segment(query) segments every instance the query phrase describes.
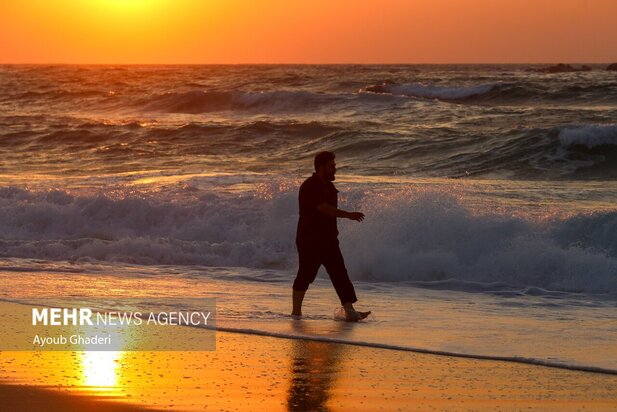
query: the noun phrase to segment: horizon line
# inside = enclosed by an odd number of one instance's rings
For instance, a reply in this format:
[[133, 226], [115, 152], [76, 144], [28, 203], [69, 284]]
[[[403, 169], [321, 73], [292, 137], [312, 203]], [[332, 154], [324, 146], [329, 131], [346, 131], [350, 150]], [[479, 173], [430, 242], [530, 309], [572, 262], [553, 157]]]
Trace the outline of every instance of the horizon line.
[[551, 65], [561, 64], [600, 65], [608, 65], [617, 63], [617, 58], [615, 61], [605, 62], [576, 62], [568, 61], [546, 62], [460, 62], [437, 63], [425, 62], [420, 63], [406, 62], [365, 63], [352, 62], [344, 63], [287, 63], [283, 62], [263, 63], [252, 63], [248, 62], [236, 63], [171, 63], [167, 62], [163, 63], [112, 63], [64, 62], [0, 62], [0, 65], [20, 65], [24, 66], [29, 65], [62, 65], [66, 66], [73, 65], [77, 66], [81, 65], [98, 66], [108, 65], [125, 66], [222, 66], [238, 66], [247, 65], [256, 66], [260, 65], [265, 66], [282, 65], [295, 66], [322, 65], [340, 66], [351, 65], [376, 66], [379, 65], [469, 65]]

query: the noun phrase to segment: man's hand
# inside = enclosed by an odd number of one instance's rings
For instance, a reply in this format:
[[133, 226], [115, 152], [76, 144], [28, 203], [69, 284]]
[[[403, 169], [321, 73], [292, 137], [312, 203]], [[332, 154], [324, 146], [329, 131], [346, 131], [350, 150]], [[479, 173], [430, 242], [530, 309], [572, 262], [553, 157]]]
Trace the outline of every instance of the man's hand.
[[326, 215], [338, 218], [346, 218], [357, 221], [362, 221], [364, 218], [364, 214], [360, 212], [349, 212], [339, 209], [328, 204], [324, 202], [318, 206], [317, 205], [317, 210], [322, 213]]
[[349, 212], [347, 218], [351, 220], [354, 220], [359, 222], [363, 221], [365, 216], [363, 213], [359, 212]]

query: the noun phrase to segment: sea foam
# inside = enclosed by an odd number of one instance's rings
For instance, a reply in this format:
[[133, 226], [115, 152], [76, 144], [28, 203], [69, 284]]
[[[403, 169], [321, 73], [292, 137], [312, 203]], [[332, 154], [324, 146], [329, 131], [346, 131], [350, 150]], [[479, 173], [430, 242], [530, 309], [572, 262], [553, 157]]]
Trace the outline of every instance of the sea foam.
[[[451, 279], [472, 284], [501, 283], [521, 288], [536, 287], [548, 290], [597, 293], [615, 293], [617, 289], [617, 239], [614, 235], [617, 224], [617, 212], [601, 212], [540, 222], [496, 212], [479, 212], [447, 191], [433, 190], [422, 192], [404, 188], [394, 193], [357, 189], [346, 192], [341, 207], [364, 211], [368, 217], [361, 223], [344, 220], [339, 222], [341, 244], [352, 279], [395, 282], [403, 281], [440, 282]], [[0, 242], [0, 256], [76, 261], [91, 260], [145, 264], [236, 266], [256, 268], [274, 268], [294, 272], [297, 264], [294, 238], [297, 219], [297, 193], [293, 181], [255, 193], [217, 193], [188, 187], [185, 200], [160, 196], [141, 197], [130, 193], [114, 198], [101, 194], [77, 196], [63, 191], [37, 192], [14, 188], [0, 189], [0, 228], [5, 235]]]

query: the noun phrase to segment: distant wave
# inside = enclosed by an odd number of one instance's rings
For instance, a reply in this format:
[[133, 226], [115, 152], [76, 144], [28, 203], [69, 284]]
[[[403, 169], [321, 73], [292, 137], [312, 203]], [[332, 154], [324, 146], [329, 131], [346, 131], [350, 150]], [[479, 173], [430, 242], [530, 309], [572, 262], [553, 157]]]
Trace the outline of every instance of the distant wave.
[[611, 124], [607, 125], [581, 125], [565, 127], [559, 133], [559, 139], [562, 145], [566, 147], [580, 146], [584, 146], [591, 149], [601, 146], [613, 146], [617, 145], [617, 124]]
[[613, 124], [602, 125], [598, 124], [580, 124], [567, 126], [558, 129], [558, 139], [559, 147], [555, 153], [554, 159], [574, 170], [567, 176], [574, 178], [613, 179], [617, 178], [617, 125]]
[[[478, 215], [448, 194], [439, 191], [419, 193], [402, 188], [398, 193], [367, 193], [362, 188], [348, 193], [347, 207], [364, 210], [368, 217], [362, 225], [340, 224], [343, 248], [352, 277], [372, 281], [408, 281], [431, 282], [453, 279], [469, 284], [473, 282], [488, 284], [498, 282], [520, 288], [535, 287], [551, 291], [609, 294], [617, 294], [617, 212], [588, 214], [538, 223], [495, 213]], [[126, 193], [124, 197], [111, 198], [102, 194], [75, 196], [63, 191], [36, 192], [13, 187], [0, 188], [0, 256], [60, 260], [121, 262], [143, 264], [237, 266], [294, 270], [297, 258], [294, 243], [297, 209], [296, 182], [274, 182], [265, 189], [268, 196], [203, 192], [187, 186], [185, 197], [192, 201], [178, 201], [179, 191], [172, 200], [161, 197], [141, 198]]]
[[93, 156], [92, 148], [100, 155], [109, 155], [109, 150], [119, 150], [127, 156], [141, 155], [145, 149], [151, 151], [153, 156], [166, 156], [168, 150], [176, 153], [180, 144], [184, 154], [200, 154], [204, 152], [204, 142], [208, 141], [207, 150], [216, 153], [229, 153], [232, 146], [237, 150], [240, 145], [257, 152], [292, 145], [296, 142], [306, 141], [338, 131], [345, 126], [332, 122], [281, 120], [274, 121], [258, 120], [242, 122], [192, 122], [172, 127], [155, 123], [150, 124], [133, 121], [114, 123], [96, 122], [88, 121], [33, 131], [28, 130], [0, 132], [0, 147], [26, 151], [32, 156], [37, 150], [46, 151], [59, 151], [69, 147], [72, 153], [85, 152], [87, 156]]
[[385, 83], [381, 85], [367, 86], [364, 91], [376, 93], [388, 93], [394, 95], [447, 100], [457, 100], [485, 94], [491, 91], [495, 88], [499, 86], [499, 83], [484, 84], [480, 85], [459, 87], [447, 87], [421, 83], [413, 83], [397, 85]]
[[304, 110], [332, 99], [330, 95], [300, 91], [280, 91], [258, 92], [226, 91], [208, 91], [195, 90], [181, 93], [173, 92], [155, 95], [139, 101], [136, 105], [145, 110], [150, 110], [177, 113], [201, 113], [213, 111], [233, 110], [259, 108], [266, 108], [276, 110]]
[[230, 171], [300, 171], [318, 150], [335, 150], [345, 162], [346, 172], [362, 175], [397, 175], [458, 178], [479, 177], [511, 179], [617, 179], [617, 149], [614, 124], [601, 124], [612, 120], [617, 94], [617, 82], [610, 72], [554, 76], [525, 71], [525, 66], [385, 66], [128, 66], [124, 67], [102, 66], [3, 66], [0, 78], [4, 93], [0, 98], [0, 150], [7, 153], [0, 167], [5, 176], [16, 174], [27, 180], [29, 176], [98, 176], [152, 169], [174, 173], [179, 168], [196, 170], [215, 167]]
[[495, 104], [526, 104], [531, 103], [536, 104], [546, 102], [563, 101], [575, 104], [593, 97], [598, 102], [604, 102], [608, 103], [615, 102], [615, 84], [604, 84], [600, 85], [590, 84], [580, 85], [560, 84], [559, 87], [527, 78], [527, 81], [478, 83], [474, 84], [452, 85], [419, 82], [398, 84], [391, 81], [386, 81], [364, 87], [360, 91], [366, 93], [440, 100], [445, 102]]
[[473, 96], [482, 95], [487, 93], [497, 87], [497, 84], [486, 84], [484, 85], [454, 88], [430, 86], [404, 86], [394, 89], [395, 94], [399, 93], [421, 97], [432, 97], [446, 100], [447, 99], [455, 100], [467, 98]]
[[[89, 120], [32, 130], [8, 128], [0, 132], [0, 148], [32, 158], [53, 153], [63, 157], [67, 150], [74, 154], [79, 153], [71, 169], [79, 168], [78, 160], [104, 164], [152, 160], [194, 161], [194, 156], [232, 156], [240, 153], [260, 159], [266, 157], [278, 161], [270, 167], [276, 169], [279, 164], [295, 168], [319, 150], [333, 150], [343, 157], [352, 160], [360, 174], [399, 173], [428, 176], [451, 177], [481, 176], [493, 174], [523, 178], [560, 178], [581, 179], [596, 178], [617, 179], [617, 125], [575, 124], [542, 128], [516, 127], [487, 132], [481, 130], [470, 140], [466, 130], [453, 127], [413, 129], [389, 129], [381, 121], [310, 121], [268, 119], [248, 121], [197, 121], [176, 125], [130, 121], [116, 123], [94, 122]], [[238, 165], [230, 162], [230, 169]]]
[[22, 100], [38, 100], [42, 99], [63, 100], [69, 100], [77, 98], [87, 98], [92, 97], [107, 96], [108, 92], [102, 90], [90, 89], [72, 89], [67, 90], [63, 89], [52, 89], [54, 90], [40, 91], [29, 91], [10, 97]]

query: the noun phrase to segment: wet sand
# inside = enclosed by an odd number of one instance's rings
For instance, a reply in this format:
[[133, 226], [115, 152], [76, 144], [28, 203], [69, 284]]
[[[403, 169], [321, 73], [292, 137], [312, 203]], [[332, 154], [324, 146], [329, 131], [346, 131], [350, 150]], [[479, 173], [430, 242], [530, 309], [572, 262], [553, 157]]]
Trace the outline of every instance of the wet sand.
[[73, 393], [69, 389], [61, 390], [54, 388], [48, 388], [33, 386], [25, 386], [5, 384], [0, 384], [0, 399], [2, 402], [2, 410], [11, 411], [48, 411], [52, 412], [69, 411], [89, 411], [128, 412], [153, 411], [154, 409], [118, 402], [113, 402], [113, 398], [95, 397]]
[[497, 361], [466, 359], [328, 343], [218, 332], [216, 351], [206, 352], [1, 352], [0, 357], [0, 374], [4, 381], [0, 388], [0, 405], [6, 406], [7, 410], [44, 411], [131, 411], [139, 408], [159, 410], [322, 410], [387, 411], [410, 410], [555, 410], [617, 410], [617, 376]]

